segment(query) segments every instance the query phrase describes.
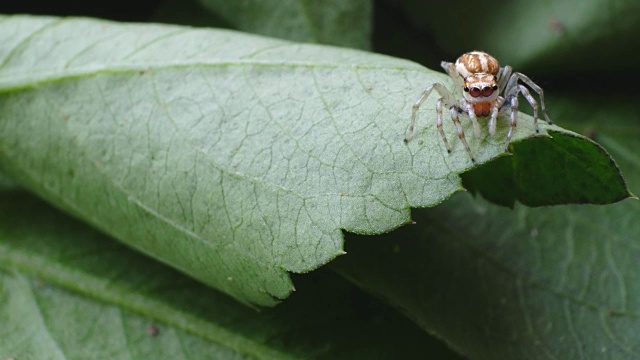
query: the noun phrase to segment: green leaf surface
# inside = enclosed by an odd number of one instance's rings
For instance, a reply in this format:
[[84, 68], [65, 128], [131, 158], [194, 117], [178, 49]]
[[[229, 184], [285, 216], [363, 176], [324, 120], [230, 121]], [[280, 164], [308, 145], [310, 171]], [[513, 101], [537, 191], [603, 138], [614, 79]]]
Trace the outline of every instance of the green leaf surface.
[[[456, 143], [452, 155], [448, 155], [435, 128], [434, 112], [424, 110], [414, 138], [407, 146], [403, 141], [412, 102], [425, 84], [447, 80], [445, 76], [403, 60], [351, 50], [287, 42], [230, 32], [157, 25], [122, 25], [96, 20], [20, 17], [0, 18], [0, 170], [43, 198], [118, 239], [242, 301], [270, 306], [294, 290], [288, 272], [305, 273], [342, 254], [342, 230], [364, 234], [383, 233], [410, 221], [409, 207], [432, 207], [462, 188], [459, 174], [473, 167], [463, 147]], [[507, 127], [500, 127], [496, 138], [469, 139], [479, 164], [502, 154]], [[607, 200], [629, 195], [625, 187], [603, 188], [601, 178], [619, 178], [615, 165], [603, 168], [584, 189]], [[513, 143], [535, 137], [531, 118], [521, 115]], [[596, 145], [580, 139], [575, 146], [586, 153]], [[543, 138], [546, 129], [571, 134], [559, 128], [541, 124]], [[445, 128], [451, 140], [457, 137], [452, 125]], [[555, 168], [554, 155], [547, 159], [550, 169]], [[433, 110], [434, 98], [424, 106]], [[558, 200], [575, 203], [575, 197]]]
[[[636, 359], [640, 356], [640, 202], [630, 199], [610, 206], [562, 206], [532, 209], [516, 203], [512, 211], [463, 193], [434, 208], [415, 211], [413, 216], [417, 224], [380, 237], [347, 236], [346, 248], [350, 255], [331, 264], [339, 273], [398, 307], [427, 331], [444, 339], [457, 351], [473, 359]], [[598, 97], [599, 101], [573, 95], [553, 101], [559, 112], [590, 120], [575, 123], [576, 129], [583, 130], [608, 148], [620, 163], [633, 191], [640, 192], [640, 165], [637, 155], [640, 150], [640, 124], [636, 120], [637, 95], [620, 97]]]
[[463, 174], [463, 185], [469, 190], [480, 193], [492, 202], [512, 207], [516, 201], [529, 206], [555, 205], [566, 203], [565, 198], [573, 198], [575, 203], [592, 204], [607, 204], [619, 201], [629, 196], [625, 180], [620, 173], [611, 172], [607, 169], [616, 166], [607, 152], [595, 142], [589, 147], [584, 146], [585, 138], [574, 134], [567, 134], [552, 132], [553, 139], [543, 138], [533, 141], [516, 144], [513, 151], [514, 156], [498, 158], [483, 167], [475, 168]]
[[[564, 73], [567, 68], [574, 72], [588, 70], [637, 69], [637, 44], [640, 39], [640, 22], [636, 19], [640, 9], [640, 3], [636, 1], [579, 0], [559, 1], [548, 0], [536, 1], [483, 0], [471, 2], [462, 0], [443, 2], [426, 2], [418, 0], [403, 1], [403, 11], [411, 23], [422, 29], [428, 29], [437, 43], [451, 54], [459, 54], [472, 50], [487, 51], [505, 63], [520, 68], [526, 68], [539, 73]], [[469, 22], [470, 17], [478, 22]]]
[[[298, 281], [298, 292], [279, 307], [258, 312], [108, 238], [25, 193], [0, 193], [0, 358], [31, 359], [204, 359], [371, 359], [419, 358], [426, 354], [435, 354], [442, 359], [457, 358], [405, 318], [329, 272], [308, 275]], [[156, 337], [151, 326], [158, 330]]]
[[220, 17], [239, 30], [295, 41], [320, 43], [362, 49], [369, 49], [372, 24], [372, 0], [286, 0], [282, 1], [244, 0], [229, 1], [223, 0], [198, 0], [201, 5]]
[[18, 273], [6, 273], [0, 271], [0, 297], [4, 300], [0, 307], [0, 316], [3, 320], [0, 326], [0, 358], [5, 359], [194, 359], [250, 359], [227, 347], [198, 337], [178, 328], [158, 325], [149, 319], [118, 307], [83, 298], [37, 280], [32, 280]]

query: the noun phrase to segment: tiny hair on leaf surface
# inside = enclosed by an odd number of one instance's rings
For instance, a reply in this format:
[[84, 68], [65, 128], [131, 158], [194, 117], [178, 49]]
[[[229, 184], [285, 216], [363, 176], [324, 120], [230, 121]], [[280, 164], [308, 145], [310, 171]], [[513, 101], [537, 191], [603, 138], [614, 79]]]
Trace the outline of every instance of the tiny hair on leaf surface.
[[[248, 304], [272, 306], [295, 289], [288, 273], [307, 273], [343, 254], [343, 230], [360, 234], [380, 234], [410, 222], [410, 207], [432, 207], [462, 189], [460, 174], [473, 167], [463, 147], [456, 143], [448, 155], [437, 132], [434, 110], [419, 113], [413, 140], [406, 145], [403, 140], [415, 98], [428, 83], [440, 82], [449, 85], [446, 75], [405, 60], [354, 50], [295, 43], [228, 31], [164, 25], [121, 24], [91, 19], [15, 16], [0, 19], [0, 172], [51, 203], [125, 243]], [[505, 119], [499, 119], [497, 135], [490, 138], [483, 123], [483, 137], [468, 140], [479, 165], [504, 154]], [[519, 113], [519, 123], [511, 144], [516, 145], [547, 136], [546, 129], [570, 135], [566, 130], [540, 123], [541, 134], [536, 135], [531, 117]], [[628, 197], [626, 186], [600, 190], [593, 202]], [[611, 161], [601, 176], [619, 177], [618, 169]], [[584, 151], [597, 145], [578, 137], [575, 147]], [[452, 139], [458, 137], [452, 123], [445, 124], [445, 134]], [[601, 186], [602, 182], [589, 180], [585, 192]], [[520, 161], [540, 161], [527, 152]], [[423, 107], [432, 110], [436, 99], [428, 100]], [[556, 202], [576, 202], [575, 197], [560, 198]], [[561, 171], [553, 161], [547, 171]]]

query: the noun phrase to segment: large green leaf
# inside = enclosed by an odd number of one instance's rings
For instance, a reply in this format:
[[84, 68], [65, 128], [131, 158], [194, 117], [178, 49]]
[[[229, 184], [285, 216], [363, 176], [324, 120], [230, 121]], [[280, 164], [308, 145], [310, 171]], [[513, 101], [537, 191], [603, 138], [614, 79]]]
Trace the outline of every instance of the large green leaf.
[[[229, 32], [156, 25], [122, 25], [96, 20], [22, 17], [4, 17], [0, 22], [0, 170], [42, 197], [109, 234], [245, 302], [270, 305], [294, 290], [288, 272], [306, 273], [342, 254], [342, 230], [366, 234], [383, 233], [410, 221], [409, 207], [434, 206], [462, 188], [459, 175], [473, 166], [459, 142], [448, 156], [435, 129], [434, 111], [423, 111], [415, 138], [406, 146], [403, 141], [413, 100], [425, 84], [448, 79], [411, 62], [352, 50], [298, 44]], [[609, 201], [629, 195], [614, 165], [610, 164], [585, 179], [591, 200]], [[469, 139], [479, 164], [502, 154], [507, 127], [501, 125], [496, 138]], [[516, 157], [519, 142], [535, 135], [530, 117], [522, 115], [514, 138]], [[571, 151], [589, 154], [595, 144], [580, 138]], [[549, 171], [560, 166], [553, 153], [547, 158], [528, 161], [544, 161]], [[573, 136], [559, 128], [542, 124], [543, 134], [529, 141], [545, 141], [544, 128]], [[620, 178], [616, 187], [602, 187], [602, 179]], [[452, 140], [457, 137], [451, 125], [445, 129]], [[579, 201], [571, 195], [559, 202]], [[434, 98], [424, 106], [433, 110]]]
[[370, 39], [372, 23], [372, 0], [283, 0], [279, 1], [245, 0], [228, 1], [224, 0], [198, 0], [203, 6], [218, 15], [239, 30], [296, 41], [312, 42], [364, 49], [370, 48]]
[[[435, 354], [444, 359], [456, 359], [445, 348], [402, 316], [330, 273], [324, 272], [305, 276], [297, 282], [299, 291], [281, 306], [258, 312], [119, 244], [25, 193], [0, 193], [0, 358], [31, 359], [129, 359], [291, 359], [418, 358], [426, 354]], [[159, 330], [154, 338], [151, 327]], [[73, 290], [76, 295], [57, 287]]]
[[[531, 209], [518, 204], [511, 210], [463, 194], [433, 208], [414, 212], [418, 225], [376, 238], [348, 236], [346, 247], [350, 256], [338, 260], [333, 266], [337, 271], [404, 310], [407, 315], [426, 330], [443, 338], [455, 349], [473, 359], [638, 359], [640, 351], [640, 202], [632, 199], [610, 206], [561, 206], [550, 208]], [[619, 97], [580, 97], [574, 95], [567, 99], [553, 101], [559, 112], [589, 121], [574, 124], [605, 145], [619, 161], [634, 190], [640, 192], [640, 124], [635, 120], [638, 95]]]

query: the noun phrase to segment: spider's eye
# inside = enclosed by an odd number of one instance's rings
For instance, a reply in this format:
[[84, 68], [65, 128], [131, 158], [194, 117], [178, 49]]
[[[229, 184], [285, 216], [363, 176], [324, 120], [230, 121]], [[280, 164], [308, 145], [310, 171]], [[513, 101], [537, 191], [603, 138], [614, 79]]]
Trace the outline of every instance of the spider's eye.
[[495, 91], [498, 90], [498, 86], [496, 85], [494, 85], [492, 89]]
[[466, 92], [469, 92], [469, 88], [465, 86], [463, 90]]
[[493, 88], [487, 86], [482, 89], [482, 96], [486, 97], [491, 96], [493, 92]]
[[482, 91], [477, 87], [472, 87], [469, 91], [470, 95], [473, 97], [479, 97], [481, 95]]

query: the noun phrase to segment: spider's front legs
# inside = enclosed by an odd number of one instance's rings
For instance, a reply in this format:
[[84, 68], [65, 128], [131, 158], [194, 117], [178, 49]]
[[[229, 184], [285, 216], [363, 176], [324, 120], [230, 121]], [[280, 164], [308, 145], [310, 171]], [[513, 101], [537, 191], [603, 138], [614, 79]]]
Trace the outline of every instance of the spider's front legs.
[[[460, 141], [464, 144], [466, 150], [469, 155], [472, 162], [475, 163], [475, 159], [465, 138], [465, 134], [459, 121], [458, 115], [459, 107], [457, 106], [453, 106], [449, 108], [451, 116], [453, 122], [456, 127]], [[441, 133], [443, 136], [444, 138], [444, 133]], [[450, 153], [450, 151], [447, 144], [448, 149]]]
[[505, 100], [504, 98], [500, 96], [496, 100], [491, 109], [491, 114], [490, 119], [488, 124], [490, 136], [494, 136], [496, 132], [497, 118], [498, 115], [503, 104], [504, 104]]
[[480, 138], [481, 136], [481, 131], [473, 105], [468, 102], [464, 101], [463, 106], [471, 121], [473, 125], [474, 133], [474, 137], [476, 138]]
[[[404, 141], [406, 142], [410, 139], [413, 134], [417, 113], [420, 107], [426, 100], [434, 89], [435, 89], [442, 99], [446, 104], [450, 104], [454, 103], [453, 96], [442, 84], [438, 83], [434, 83], [426, 89], [420, 97], [414, 104], [412, 110], [412, 116], [410, 125], [405, 137]], [[439, 119], [441, 119], [441, 115], [439, 115]]]

